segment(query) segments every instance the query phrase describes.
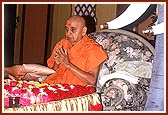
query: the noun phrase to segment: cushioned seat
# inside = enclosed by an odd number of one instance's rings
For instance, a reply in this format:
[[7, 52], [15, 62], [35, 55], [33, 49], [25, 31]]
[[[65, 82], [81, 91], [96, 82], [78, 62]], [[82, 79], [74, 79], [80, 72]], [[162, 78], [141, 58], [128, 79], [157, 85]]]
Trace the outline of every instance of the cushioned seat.
[[89, 36], [99, 43], [106, 50], [108, 55], [108, 59], [104, 62], [100, 70], [97, 82], [97, 92], [101, 94], [101, 97], [104, 111], [136, 111], [143, 110], [145, 105], [149, 89], [150, 80], [152, 73], [152, 65], [154, 54], [154, 47], [149, 43], [142, 37], [137, 34], [124, 30], [112, 30], [106, 29], [108, 30], [97, 31], [99, 32], [90, 33]]

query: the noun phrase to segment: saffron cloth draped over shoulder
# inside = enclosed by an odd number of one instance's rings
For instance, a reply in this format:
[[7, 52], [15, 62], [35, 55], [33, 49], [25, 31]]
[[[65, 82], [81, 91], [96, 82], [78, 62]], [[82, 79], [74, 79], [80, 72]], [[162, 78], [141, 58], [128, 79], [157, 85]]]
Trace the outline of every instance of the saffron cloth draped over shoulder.
[[[51, 68], [53, 67], [54, 61], [54, 56], [55, 56], [54, 52], [58, 47], [63, 46], [65, 50], [67, 50], [71, 63], [72, 63], [82, 70], [86, 72], [88, 72], [92, 70], [100, 64], [107, 58], [107, 54], [106, 53], [99, 44], [92, 39], [85, 35], [80, 41], [73, 46], [72, 46], [70, 42], [64, 38], [56, 44], [51, 55], [47, 61], [48, 66]], [[58, 68], [55, 73], [52, 74], [42, 81], [42, 83], [57, 84], [68, 84], [81, 85], [83, 86], [88, 85], [82, 81], [77, 77], [69, 70], [62, 65], [60, 64]]]

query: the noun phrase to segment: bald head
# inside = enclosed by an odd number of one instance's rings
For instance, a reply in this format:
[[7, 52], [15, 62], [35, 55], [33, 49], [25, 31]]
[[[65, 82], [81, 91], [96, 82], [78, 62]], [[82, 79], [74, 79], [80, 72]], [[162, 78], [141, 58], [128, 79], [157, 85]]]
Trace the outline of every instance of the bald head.
[[84, 18], [83, 17], [78, 15], [75, 15], [68, 18], [69, 21], [74, 21], [80, 23], [82, 27], [86, 26], [86, 22]]

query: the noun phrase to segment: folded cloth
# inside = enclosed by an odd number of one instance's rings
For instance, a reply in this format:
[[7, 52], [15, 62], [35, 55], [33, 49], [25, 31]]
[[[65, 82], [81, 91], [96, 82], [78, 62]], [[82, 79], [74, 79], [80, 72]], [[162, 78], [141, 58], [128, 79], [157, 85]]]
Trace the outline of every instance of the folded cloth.
[[51, 74], [55, 72], [56, 71], [46, 66], [41, 65], [37, 64], [24, 64], [22, 65], [15, 65], [11, 67], [7, 67], [5, 70], [5, 73], [8, 73], [8, 77], [13, 78], [27, 80], [35, 80], [40, 77], [42, 76], [46, 76]]

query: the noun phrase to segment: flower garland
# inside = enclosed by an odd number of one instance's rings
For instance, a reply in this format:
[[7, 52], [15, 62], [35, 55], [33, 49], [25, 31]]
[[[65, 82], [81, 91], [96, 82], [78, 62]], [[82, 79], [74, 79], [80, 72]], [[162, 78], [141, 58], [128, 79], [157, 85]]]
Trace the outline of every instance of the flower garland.
[[28, 106], [32, 104], [36, 104], [48, 102], [53, 101], [61, 100], [66, 98], [70, 98], [87, 95], [88, 94], [93, 94], [91, 93], [95, 92], [95, 88], [92, 86], [82, 86], [78, 85], [60, 84], [52, 85], [46, 84], [42, 84], [38, 82], [30, 81], [16, 81], [8, 79], [6, 80], [4, 80], [4, 105], [5, 107], [9, 107], [10, 103], [10, 101], [9, 101], [11, 97], [19, 97], [19, 106]]

